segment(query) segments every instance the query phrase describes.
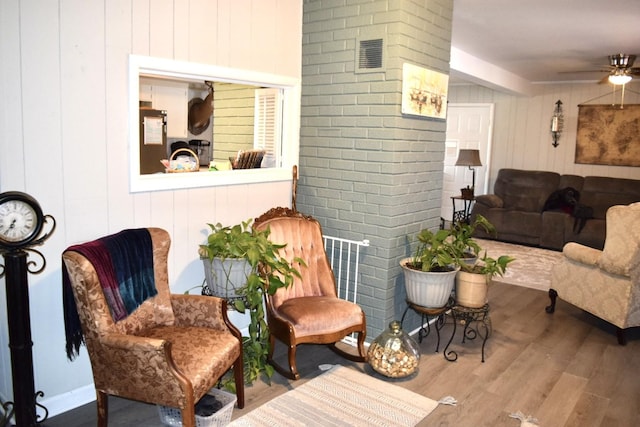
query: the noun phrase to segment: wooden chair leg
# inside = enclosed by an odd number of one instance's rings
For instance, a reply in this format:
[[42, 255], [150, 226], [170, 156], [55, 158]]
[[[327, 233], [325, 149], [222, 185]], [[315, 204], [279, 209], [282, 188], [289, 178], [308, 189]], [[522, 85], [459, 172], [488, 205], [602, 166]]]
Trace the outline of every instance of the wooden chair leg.
[[274, 368], [278, 373], [287, 378], [293, 380], [298, 380], [300, 376], [298, 374], [295, 360], [296, 356], [296, 346], [292, 344], [287, 344], [288, 348], [288, 353], [289, 369], [285, 368], [274, 360], [273, 356], [276, 342], [276, 339], [272, 333], [270, 336], [270, 347], [267, 360]]
[[300, 376], [297, 370], [296, 359], [296, 354], [297, 346], [293, 344], [290, 344], [288, 348], [288, 361], [291, 374], [293, 378], [293, 379], [297, 380], [301, 377]]
[[195, 418], [195, 405], [191, 405], [187, 404], [185, 408], [181, 410], [182, 422], [182, 426], [185, 427], [196, 427]]
[[244, 377], [243, 356], [241, 351], [240, 357], [235, 361], [233, 368], [235, 384], [236, 388], [237, 406], [240, 409], [244, 408]]
[[97, 415], [98, 419], [97, 423], [98, 427], [108, 427], [108, 396], [106, 393], [96, 389], [97, 405]]
[[362, 359], [362, 362], [366, 362], [368, 358], [367, 353], [364, 348], [364, 344], [366, 336], [366, 329], [365, 331], [358, 333], [357, 345], [359, 354]]
[[329, 348], [334, 352], [344, 358], [351, 361], [358, 362], [367, 362], [367, 354], [364, 348], [364, 344], [366, 336], [366, 330], [362, 330], [364, 331], [357, 332], [357, 346], [358, 354], [356, 355], [342, 349], [343, 348], [338, 347], [336, 343], [329, 344]]

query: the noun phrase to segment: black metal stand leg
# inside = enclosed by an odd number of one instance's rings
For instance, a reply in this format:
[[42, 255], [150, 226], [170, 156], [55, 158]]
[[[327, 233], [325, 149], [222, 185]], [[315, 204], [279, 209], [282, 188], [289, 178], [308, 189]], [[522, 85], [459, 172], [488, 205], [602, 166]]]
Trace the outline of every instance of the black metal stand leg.
[[407, 313], [410, 308], [408, 305], [405, 309], [401, 318], [401, 329], [403, 326], [404, 320]]
[[4, 411], [2, 418], [0, 418], [0, 427], [6, 427], [13, 416], [14, 412], [14, 407], [13, 402], [3, 402], [2, 405], [3, 413]]
[[450, 361], [454, 361], [457, 360], [458, 356], [457, 352], [453, 351], [454, 350], [448, 351], [449, 347], [454, 338], [456, 333], [457, 323], [457, 319], [454, 311], [452, 309], [451, 314], [451, 316], [453, 320], [453, 330], [448, 342], [445, 348], [443, 353], [446, 360]]
[[8, 253], [4, 255], [5, 261], [7, 304], [7, 315], [9, 327], [9, 344], [11, 355], [11, 360], [13, 383], [14, 402], [11, 402], [17, 425], [21, 427], [32, 427], [46, 419], [47, 415], [41, 421], [37, 421], [36, 405], [46, 409], [36, 403], [36, 399], [44, 394], [40, 391], [35, 393], [34, 381], [32, 348], [33, 346], [31, 334], [27, 272], [27, 253], [22, 251]]
[[452, 307], [451, 312], [451, 316], [453, 320], [453, 331], [445, 350], [445, 358], [450, 361], [455, 361], [457, 358], [457, 353], [453, 351], [447, 351], [455, 336], [458, 322], [463, 325], [461, 343], [465, 344], [467, 340], [474, 340], [478, 337], [482, 339], [482, 345], [481, 350], [482, 352], [481, 359], [483, 363], [485, 360], [485, 351], [486, 343], [491, 333], [491, 321], [489, 315], [489, 305], [479, 308], [470, 308], [459, 306]]
[[421, 315], [421, 324], [420, 328], [418, 332], [418, 339], [419, 343], [422, 343], [422, 339], [427, 337], [430, 333], [431, 329], [428, 317], [427, 315], [426, 320], [426, 328], [425, 325], [425, 314]]
[[439, 350], [441, 336], [440, 335], [440, 331], [444, 325], [445, 319], [444, 313], [439, 315], [436, 317], [434, 325], [436, 331], [437, 337], [436, 354]]
[[[423, 336], [424, 337], [428, 336], [430, 332], [430, 325], [428, 321], [428, 316], [427, 319], [427, 325], [426, 329], [424, 325], [425, 321], [425, 316], [423, 313], [421, 316], [421, 323], [420, 327], [418, 331], [418, 343], [422, 343]], [[411, 306], [407, 305], [407, 306], [404, 311], [401, 320], [401, 327], [402, 327], [406, 315]], [[436, 351], [437, 353], [437, 348]]]
[[[488, 325], [484, 320], [479, 323], [478, 330], [478, 335], [483, 339], [481, 352], [482, 352], [481, 360], [484, 364], [485, 360], [485, 346], [487, 341], [490, 334], [490, 325]], [[480, 331], [480, 327], [481, 325], [484, 329], [484, 334]]]
[[[431, 332], [431, 325], [430, 316], [427, 314], [422, 314], [422, 324], [418, 334], [419, 343], [421, 343], [423, 338], [426, 338]], [[436, 333], [437, 339], [435, 351], [436, 353], [439, 352], [440, 340], [440, 330], [442, 327], [442, 314], [437, 316], [433, 317], [434, 323], [434, 328]]]
[[431, 332], [431, 323], [430, 319], [434, 320], [435, 325], [434, 326], [437, 336], [437, 340], [435, 352], [439, 352], [440, 342], [440, 331], [443, 326], [445, 313], [448, 309], [449, 305], [438, 308], [429, 308], [420, 306], [407, 301], [407, 305], [402, 316], [401, 325], [402, 326], [405, 317], [409, 309], [413, 309], [417, 313], [421, 315], [421, 324], [418, 333], [418, 339], [419, 343], [422, 343], [422, 339], [427, 337]]

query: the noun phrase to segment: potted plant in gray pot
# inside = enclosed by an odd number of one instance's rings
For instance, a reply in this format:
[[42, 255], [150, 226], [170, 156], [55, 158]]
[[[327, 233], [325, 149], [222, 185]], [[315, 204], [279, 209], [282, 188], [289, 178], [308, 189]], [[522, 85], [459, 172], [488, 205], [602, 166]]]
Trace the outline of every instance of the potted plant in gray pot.
[[[199, 254], [205, 267], [205, 276], [211, 278], [211, 282], [206, 284], [214, 295], [229, 299], [233, 307], [241, 313], [249, 312], [250, 322], [248, 329], [248, 336], [243, 337], [244, 365], [245, 383], [250, 385], [263, 373], [265, 381], [269, 383], [275, 369], [267, 361], [269, 346], [269, 333], [263, 305], [265, 293], [274, 294], [279, 288], [291, 286], [295, 276], [300, 277], [300, 272], [285, 259], [279, 256], [278, 251], [287, 244], [277, 244], [269, 240], [270, 230], [256, 230], [251, 227], [252, 220], [249, 220], [233, 226], [224, 226], [220, 224], [208, 224], [210, 231], [206, 243], [199, 246]], [[233, 389], [233, 380], [224, 383], [226, 387]], [[305, 266], [304, 260], [295, 259], [299, 265]], [[219, 272], [213, 271], [219, 265]]]
[[441, 229], [435, 232], [424, 228], [417, 235], [418, 245], [413, 256], [401, 260], [400, 264], [404, 272], [405, 286], [408, 301], [427, 308], [438, 308], [446, 305], [451, 295], [455, 282], [456, 273], [461, 268], [457, 265], [458, 253], [453, 243], [451, 229]]

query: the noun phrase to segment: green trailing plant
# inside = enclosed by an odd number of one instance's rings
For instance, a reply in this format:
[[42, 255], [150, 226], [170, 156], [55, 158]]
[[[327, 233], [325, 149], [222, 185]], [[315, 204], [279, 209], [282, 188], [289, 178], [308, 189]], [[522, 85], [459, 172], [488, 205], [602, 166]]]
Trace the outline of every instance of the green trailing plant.
[[[279, 255], [279, 251], [287, 244], [277, 244], [269, 240], [270, 229], [258, 230], [251, 227], [252, 219], [233, 226], [224, 226], [220, 224], [208, 224], [210, 231], [205, 244], [200, 245], [199, 254], [212, 260], [217, 257], [223, 260], [231, 258], [244, 258], [251, 266], [251, 272], [248, 276], [246, 285], [237, 291], [242, 297], [233, 301], [234, 308], [241, 313], [249, 312], [250, 322], [248, 329], [248, 336], [243, 337], [244, 367], [244, 375], [245, 383], [250, 385], [262, 375], [263, 380], [269, 384], [275, 369], [267, 361], [269, 350], [269, 332], [266, 320], [263, 302], [266, 294], [273, 295], [279, 288], [291, 286], [300, 273], [295, 266]], [[223, 381], [226, 388], [234, 391], [235, 385], [231, 377]], [[295, 263], [306, 266], [302, 259], [296, 258]]]
[[513, 257], [506, 255], [499, 256], [497, 259], [488, 257], [485, 250], [484, 256], [480, 258], [475, 264], [469, 264], [461, 263], [461, 269], [467, 272], [486, 275], [492, 277], [496, 275], [503, 276], [506, 271], [508, 264], [515, 260]]
[[407, 266], [416, 270], [429, 271], [452, 271], [456, 265], [465, 266], [464, 258], [476, 258], [482, 249], [473, 238], [476, 229], [481, 228], [488, 233], [495, 233], [495, 228], [483, 215], [477, 215], [472, 223], [461, 222], [455, 223], [448, 229], [440, 229], [435, 232], [428, 229], [421, 230], [417, 236], [418, 244], [411, 261]]
[[453, 270], [457, 259], [455, 247], [453, 246], [451, 236], [451, 229], [441, 229], [435, 232], [428, 229], [422, 229], [417, 236], [418, 244], [412, 258], [411, 262], [407, 264], [407, 267], [417, 270], [426, 271], [449, 271]]
[[[487, 234], [496, 234], [496, 229], [483, 215], [477, 215], [472, 223], [459, 222], [452, 225], [451, 230], [452, 245], [456, 254], [457, 264], [460, 265], [462, 271], [473, 273], [488, 275], [492, 277], [496, 275], [502, 276], [505, 272], [508, 264], [516, 259], [506, 255], [500, 256], [496, 259], [487, 256], [486, 250], [481, 258], [480, 255], [482, 249], [478, 243], [472, 238], [477, 228], [482, 228]], [[469, 263], [463, 261], [464, 258], [473, 258], [477, 258], [475, 262]]]
[[458, 259], [467, 258], [475, 258], [480, 254], [481, 248], [477, 242], [472, 238], [477, 228], [482, 228], [487, 234], [496, 234], [496, 229], [483, 215], [476, 215], [473, 222], [469, 223], [463, 222], [462, 221], [452, 224], [451, 229], [451, 236], [453, 249]]

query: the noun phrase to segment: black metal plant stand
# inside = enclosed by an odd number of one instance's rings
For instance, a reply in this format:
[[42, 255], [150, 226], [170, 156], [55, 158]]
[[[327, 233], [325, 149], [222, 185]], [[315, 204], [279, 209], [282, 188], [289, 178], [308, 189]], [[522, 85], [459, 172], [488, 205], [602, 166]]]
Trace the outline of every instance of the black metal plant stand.
[[455, 300], [451, 297], [444, 307], [436, 308], [428, 308], [413, 303], [407, 300], [407, 306], [402, 316], [401, 325], [407, 313], [411, 309], [422, 316], [422, 323], [418, 333], [419, 343], [430, 334], [432, 322], [437, 335], [436, 352], [439, 352], [441, 334], [440, 333], [447, 321], [447, 316], [451, 317], [452, 321], [452, 332], [443, 351], [444, 358], [449, 361], [456, 361], [458, 357], [457, 352], [449, 349], [456, 334], [458, 322], [462, 328], [462, 345], [468, 340], [474, 340], [478, 338], [482, 340], [482, 362], [485, 362], [485, 347], [488, 339], [492, 332], [492, 327], [491, 320], [489, 315], [490, 307], [488, 303], [479, 308], [471, 308], [455, 304]]
[[466, 340], [473, 340], [479, 337], [482, 341], [481, 361], [485, 363], [485, 345], [492, 331], [491, 320], [489, 316], [489, 304], [485, 304], [482, 308], [471, 308], [458, 305], [451, 306], [451, 315], [453, 319], [453, 332], [444, 350], [444, 357], [449, 361], [453, 361], [457, 360], [458, 356], [456, 352], [448, 349], [455, 336], [457, 323], [460, 322], [463, 327], [462, 342], [464, 344]]
[[[440, 340], [440, 332], [445, 323], [446, 312], [450, 310], [451, 300], [446, 306], [439, 308], [428, 308], [415, 304], [408, 300], [407, 301], [407, 306], [401, 318], [401, 326], [403, 323], [406, 315], [409, 309], [413, 310], [417, 313], [421, 315], [421, 325], [418, 334], [418, 342], [422, 343], [423, 338], [425, 338], [431, 333], [431, 324], [434, 323], [433, 325], [437, 335], [436, 352], [439, 352]], [[435, 320], [433, 323], [430, 319]]]

